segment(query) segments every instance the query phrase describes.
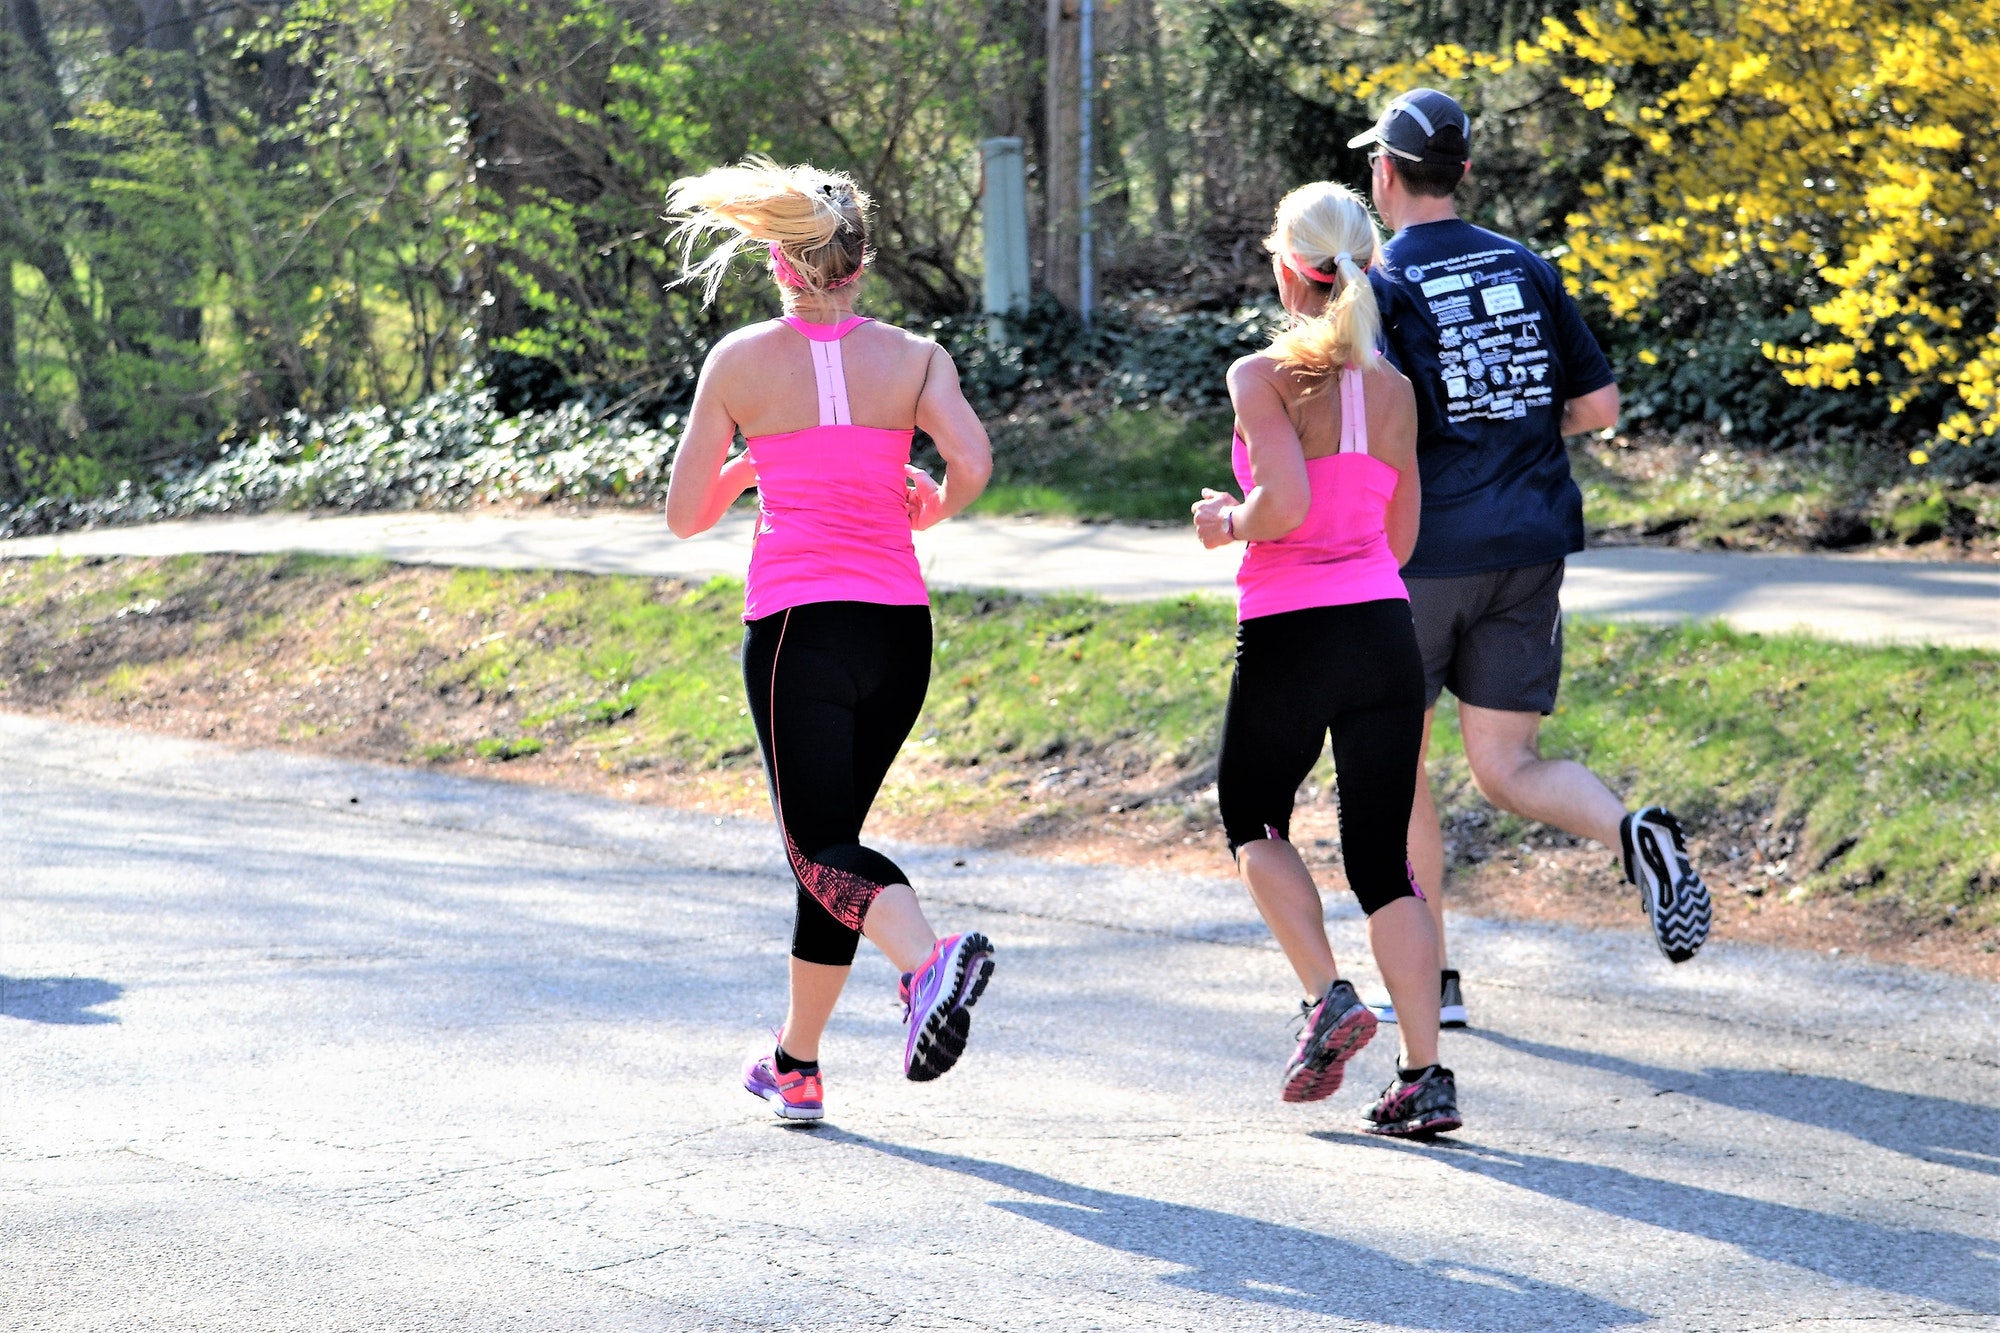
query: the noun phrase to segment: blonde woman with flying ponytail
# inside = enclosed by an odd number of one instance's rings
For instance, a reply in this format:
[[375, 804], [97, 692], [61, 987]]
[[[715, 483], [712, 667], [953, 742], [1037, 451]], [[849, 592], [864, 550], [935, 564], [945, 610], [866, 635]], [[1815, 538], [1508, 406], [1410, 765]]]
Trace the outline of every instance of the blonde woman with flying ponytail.
[[[1425, 1137], [1459, 1127], [1453, 1077], [1437, 1063], [1439, 1001], [1435, 926], [1407, 861], [1405, 844], [1424, 718], [1424, 675], [1400, 567], [1415, 546], [1420, 499], [1415, 448], [1417, 418], [1412, 384], [1379, 355], [1380, 318], [1367, 270], [1380, 261], [1380, 241], [1372, 216], [1357, 194], [1335, 183], [1299, 187], [1280, 203], [1267, 246], [1289, 325], [1267, 349], [1232, 365], [1227, 381], [1235, 412], [1234, 469], [1245, 498], [1207, 489], [1192, 506], [1197, 534], [1208, 548], [1247, 542], [1239, 570], [1239, 633], [1219, 760], [1218, 795], [1224, 828], [1241, 877], [1302, 983], [1304, 1025], [1279, 1086], [1285, 1102], [1318, 1101], [1339, 1088], [1347, 1062], [1374, 1034], [1378, 1020], [1338, 971], [1326, 933], [1319, 890], [1288, 837], [1295, 793], [1332, 737], [1345, 876], [1368, 918], [1369, 942], [1400, 1019], [1402, 1073], [1369, 1114], [1371, 1132]], [[1425, 1088], [1420, 1103], [1396, 1090]]]
[[[744, 677], [781, 838], [797, 886], [788, 1007], [783, 1024], [746, 1061], [743, 1085], [785, 1119], [816, 1120], [824, 1114], [818, 1045], [864, 934], [899, 967], [906, 1023], [903, 1070], [911, 1081], [933, 1080], [953, 1066], [965, 1046], [972, 1008], [993, 969], [993, 946], [979, 932], [936, 936], [903, 870], [859, 839], [868, 808], [923, 705], [931, 659], [929, 601], [910, 535], [962, 510], [982, 489], [992, 469], [987, 434], [962, 394], [952, 358], [934, 342], [854, 314], [855, 293], [870, 262], [867, 196], [845, 175], [756, 158], [673, 183], [668, 203], [687, 271], [711, 302], [739, 252], [748, 251], [768, 263], [785, 316], [737, 330], [718, 342], [704, 364], [668, 485], [667, 522], [681, 538], [704, 532], [751, 486], [759, 487], [759, 515], [745, 598]], [[909, 462], [916, 427], [930, 435], [946, 463], [942, 486]], [[712, 235], [721, 237], [704, 258], [695, 253]], [[739, 433], [746, 448], [728, 457]]]

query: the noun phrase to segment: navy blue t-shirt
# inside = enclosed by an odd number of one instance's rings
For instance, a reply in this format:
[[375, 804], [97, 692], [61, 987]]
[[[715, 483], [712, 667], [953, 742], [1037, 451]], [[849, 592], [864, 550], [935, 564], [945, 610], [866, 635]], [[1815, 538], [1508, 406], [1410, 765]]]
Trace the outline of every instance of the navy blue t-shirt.
[[1414, 386], [1419, 421], [1418, 454], [1423, 503], [1418, 543], [1403, 572], [1410, 577], [1448, 577], [1543, 564], [1585, 549], [1581, 495], [1572, 478], [1559, 427], [1564, 403], [1615, 382], [1612, 370], [1551, 265], [1513, 239], [1452, 219], [1407, 227], [1388, 242], [1384, 261], [1369, 274], [1382, 315], [1387, 354]]

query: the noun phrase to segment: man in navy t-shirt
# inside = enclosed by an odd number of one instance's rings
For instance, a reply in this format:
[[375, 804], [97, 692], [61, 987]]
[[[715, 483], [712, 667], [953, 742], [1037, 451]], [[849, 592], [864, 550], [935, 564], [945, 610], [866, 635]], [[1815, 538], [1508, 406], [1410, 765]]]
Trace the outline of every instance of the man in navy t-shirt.
[[[1612, 370], [1552, 266], [1519, 242], [1460, 220], [1453, 195], [1470, 167], [1469, 120], [1452, 97], [1421, 88], [1392, 100], [1375, 126], [1349, 143], [1371, 146], [1372, 198], [1394, 235], [1369, 276], [1382, 316], [1387, 355], [1416, 388], [1422, 515], [1418, 543], [1404, 573], [1424, 660], [1430, 709], [1445, 688], [1456, 696], [1467, 761], [1480, 792], [1501, 808], [1622, 849], [1628, 878], [1638, 885], [1662, 951], [1675, 963], [1692, 956], [1707, 936], [1711, 904], [1672, 813], [1654, 806], [1631, 813], [1583, 764], [1540, 757], [1537, 729], [1555, 705], [1561, 665], [1560, 589], [1566, 555], [1585, 549], [1581, 494], [1572, 478], [1562, 437], [1613, 427], [1620, 401]], [[1442, 927], [1442, 832], [1422, 767], [1408, 835], [1412, 864]], [[1459, 979], [1442, 958], [1446, 1025], [1466, 1022]]]

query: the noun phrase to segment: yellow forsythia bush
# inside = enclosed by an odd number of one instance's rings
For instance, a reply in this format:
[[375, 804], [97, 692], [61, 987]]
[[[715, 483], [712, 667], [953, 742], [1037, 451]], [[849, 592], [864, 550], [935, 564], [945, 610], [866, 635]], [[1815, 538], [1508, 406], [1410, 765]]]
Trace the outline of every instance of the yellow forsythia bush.
[[1442, 46], [1407, 64], [1336, 76], [1333, 81], [1364, 97], [1427, 80], [1488, 82], [1550, 76], [1632, 138], [1633, 151], [1587, 188], [1585, 208], [1567, 218], [1570, 244], [1560, 260], [1574, 288], [1598, 292], [1617, 315], [1636, 317], [1676, 271], [1716, 275], [1750, 259], [1814, 274], [1823, 285], [1809, 311], [1823, 333], [1804, 345], [1765, 344], [1764, 351], [1795, 385], [1844, 389], [1882, 381], [1868, 360], [1894, 355], [1909, 377], [1886, 390], [1893, 411], [1941, 384], [1956, 393], [1938, 434], [1963, 444], [2000, 431], [2000, 0], [1707, 0], [1655, 8], [1643, 19], [1631, 4], [1616, 1], [1545, 22], [1538, 38], [1497, 53]]

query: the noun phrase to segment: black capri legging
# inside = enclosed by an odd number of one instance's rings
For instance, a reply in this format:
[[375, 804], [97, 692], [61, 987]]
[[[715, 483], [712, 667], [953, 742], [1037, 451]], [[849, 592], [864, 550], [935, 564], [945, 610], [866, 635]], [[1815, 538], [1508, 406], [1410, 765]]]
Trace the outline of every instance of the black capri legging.
[[862, 826], [880, 785], [920, 711], [928, 688], [931, 648], [929, 606], [890, 606], [853, 601], [805, 604], [748, 623], [742, 652], [748, 704], [761, 748], [775, 813], [798, 888], [792, 955], [802, 961], [838, 966], [852, 964], [867, 909], [884, 886], [910, 882], [891, 860], [859, 843]]
[[1348, 605], [1312, 608], [1245, 620], [1239, 624], [1235, 670], [1227, 706], [1218, 775], [1218, 797], [1231, 852], [1259, 838], [1287, 839], [1296, 793], [1331, 735], [1344, 866], [1351, 889], [1368, 915], [1400, 897], [1422, 897], [1408, 865], [1406, 840], [1421, 746], [1425, 677], [1407, 601], [1380, 600]]

